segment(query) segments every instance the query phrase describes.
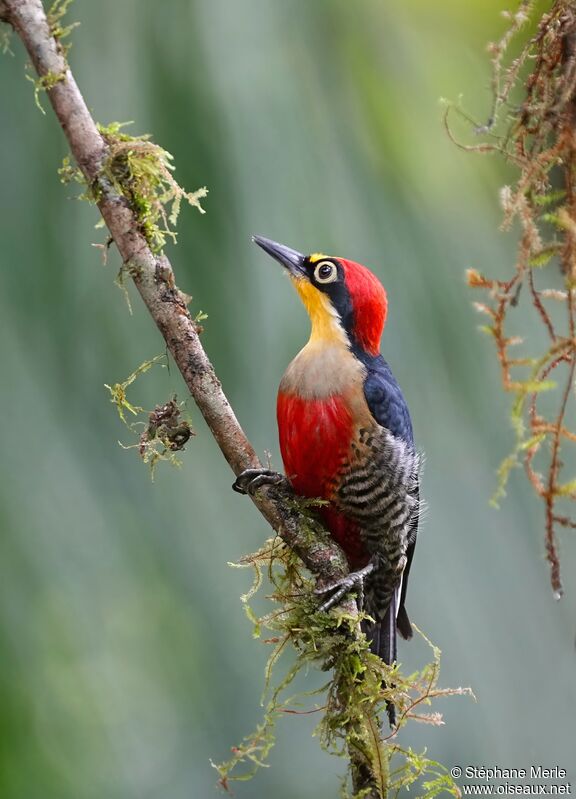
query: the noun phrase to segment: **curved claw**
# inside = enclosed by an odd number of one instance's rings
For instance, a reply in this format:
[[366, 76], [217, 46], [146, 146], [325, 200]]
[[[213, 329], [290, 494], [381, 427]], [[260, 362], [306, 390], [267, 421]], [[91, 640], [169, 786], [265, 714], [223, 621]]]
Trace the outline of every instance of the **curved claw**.
[[261, 487], [265, 485], [276, 485], [285, 481], [286, 478], [280, 473], [267, 469], [261, 468], [251, 468], [243, 471], [236, 479], [232, 485], [233, 490], [241, 494], [253, 496], [256, 491]]
[[364, 579], [375, 569], [375, 564], [371, 561], [366, 567], [350, 574], [330, 585], [315, 589], [314, 593], [318, 595], [322, 595], [334, 590], [334, 593], [318, 608], [322, 612], [326, 612], [336, 605], [340, 600], [344, 596], [356, 587], [358, 587], [358, 601], [359, 609], [362, 609], [364, 602]]

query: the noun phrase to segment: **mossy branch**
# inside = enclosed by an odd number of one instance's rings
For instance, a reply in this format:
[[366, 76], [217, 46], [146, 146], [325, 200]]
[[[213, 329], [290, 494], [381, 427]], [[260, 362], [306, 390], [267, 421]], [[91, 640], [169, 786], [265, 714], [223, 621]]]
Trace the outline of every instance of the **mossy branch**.
[[[443, 689], [439, 687], [440, 651], [416, 628], [417, 632], [432, 649], [432, 660], [419, 671], [405, 677], [398, 666], [389, 666], [370, 652], [366, 637], [356, 635], [357, 617], [340, 608], [327, 613], [319, 610], [313, 580], [305, 573], [293, 552], [278, 539], [271, 539], [256, 553], [243, 557], [235, 567], [254, 569], [253, 587], [242, 597], [247, 616], [253, 627], [253, 636], [272, 648], [266, 668], [264, 699], [264, 718], [255, 731], [232, 749], [232, 756], [223, 763], [215, 764], [223, 788], [228, 789], [232, 780], [249, 780], [266, 762], [273, 745], [275, 722], [284, 715], [317, 715], [315, 734], [324, 750], [333, 755], [349, 758], [354, 798], [398, 796], [406, 789], [418, 789], [416, 796], [429, 798], [438, 794], [460, 796], [460, 791], [444, 767], [421, 754], [399, 746], [397, 732], [409, 721], [438, 725], [443, 724], [442, 714], [426, 711], [432, 700], [441, 696], [471, 694], [470, 688]], [[311, 668], [330, 675], [325, 684], [313, 690], [288, 693], [297, 675]], [[260, 617], [251, 606], [264, 581], [265, 575], [272, 586], [272, 594], [266, 598], [273, 603], [273, 609]], [[398, 727], [382, 737], [379, 720], [386, 712], [386, 702], [395, 703], [398, 715]], [[280, 679], [273, 679], [287, 650], [296, 653]], [[350, 798], [345, 784], [341, 796]], [[368, 783], [371, 787], [367, 794], [362, 789]]]
[[[442, 767], [382, 737], [378, 718], [388, 699], [398, 704], [401, 724], [409, 717], [441, 724], [439, 715], [415, 713], [414, 709], [438, 695], [463, 692], [437, 689], [438, 653], [434, 652], [434, 662], [418, 674], [406, 678], [371, 654], [360, 628], [360, 615], [353, 597], [329, 614], [319, 613], [312, 588], [341, 579], [349, 571], [345, 555], [312, 514], [283, 487], [261, 487], [252, 500], [283, 543], [280, 555], [258, 553], [251, 562], [268, 559], [280, 613], [259, 620], [251, 614], [256, 627], [267, 626], [278, 633], [278, 646], [271, 655], [268, 677], [286, 642], [292, 643], [300, 656], [272, 696], [263, 726], [220, 770], [223, 785], [240, 760], [259, 764], [271, 745], [270, 724], [288, 702], [280, 697], [299, 669], [309, 662], [333, 672], [327, 689], [327, 709], [319, 730], [322, 744], [348, 757], [355, 799], [384, 799], [391, 788], [396, 792], [421, 778], [426, 797], [443, 791], [458, 795], [458, 789]], [[198, 202], [206, 190], [186, 194], [172, 177], [171, 155], [146, 137], [129, 137], [117, 123], [101, 128], [93, 120], [68, 65], [62, 40], [73, 27], [63, 25], [63, 15], [71, 0], [55, 0], [47, 16], [40, 0], [0, 0], [0, 20], [9, 23], [22, 41], [37, 73], [36, 89], [45, 91], [67, 139], [77, 168], [68, 158], [60, 171], [62, 180], [83, 183], [84, 197], [96, 203], [122, 259], [121, 279], [129, 275], [160, 332], [189, 390], [229, 465], [236, 475], [248, 468], [260, 468], [260, 461], [237, 420], [199, 338], [201, 316], [192, 319], [187, 306], [190, 299], [178, 289], [170, 262], [162, 251], [167, 236], [171, 236], [182, 199], [202, 210]], [[180, 448], [192, 431], [180, 422], [175, 398], [151, 412], [148, 427], [139, 445], [153, 457], [158, 443], [167, 453]], [[125, 390], [135, 376], [152, 362], [148, 362], [123, 383], [108, 388], [121, 413], [137, 410], [126, 401]], [[403, 765], [390, 771], [393, 755], [400, 755]], [[302, 563], [313, 577], [302, 574]]]
[[[162, 335], [168, 348], [223, 454], [236, 475], [245, 469], [261, 467], [260, 461], [237, 420], [199, 338], [198, 325], [187, 309], [188, 298], [177, 288], [171, 264], [165, 254], [153, 251], [139, 216], [116, 173], [116, 186], [107, 174], [114, 150], [106, 139], [115, 134], [122, 140], [118, 130], [99, 130], [86, 105], [59, 44], [52, 32], [40, 0], [2, 0], [0, 7], [1, 18], [11, 25], [24, 44], [39, 78], [52, 74], [63, 74], [63, 79], [47, 87], [46, 92], [69, 144], [71, 152], [88, 186], [121, 256], [125, 268]], [[286, 505], [285, 498], [272, 488], [263, 487], [253, 501], [271, 525], [298, 554], [313, 573], [326, 581], [341, 578], [347, 571], [346, 560], [340, 549], [324, 535], [314, 536], [314, 540], [301, 533], [302, 513]]]
[[[10, 24], [23, 43], [41, 82], [49, 75], [63, 75], [62, 80], [46, 82], [46, 93], [70, 146], [70, 150], [90, 190], [138, 292], [161, 333], [189, 390], [227, 461], [236, 475], [248, 468], [259, 468], [262, 464], [239, 424], [200, 341], [198, 327], [188, 311], [186, 298], [177, 287], [171, 265], [165, 254], [153, 251], [154, 242], [148, 241], [141, 219], [120, 185], [106, 176], [113, 150], [93, 119], [68, 65], [65, 55], [50, 25], [40, 0], [0, 0], [0, 19]], [[277, 533], [321, 583], [328, 583], [347, 575], [348, 567], [344, 554], [316, 521], [312, 524], [297, 507], [286, 501], [286, 496], [275, 487], [263, 487], [253, 499], [254, 504]], [[355, 601], [346, 604], [347, 613], [358, 616]], [[357, 625], [355, 633], [360, 639], [361, 634]]]

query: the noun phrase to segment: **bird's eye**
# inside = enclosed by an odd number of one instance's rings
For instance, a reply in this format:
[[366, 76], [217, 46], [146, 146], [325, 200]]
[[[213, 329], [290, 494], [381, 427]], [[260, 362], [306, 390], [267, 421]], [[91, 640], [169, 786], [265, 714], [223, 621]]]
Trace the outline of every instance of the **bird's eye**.
[[335, 264], [329, 261], [323, 261], [316, 265], [314, 272], [314, 277], [318, 283], [329, 283], [335, 281], [337, 278], [337, 269]]

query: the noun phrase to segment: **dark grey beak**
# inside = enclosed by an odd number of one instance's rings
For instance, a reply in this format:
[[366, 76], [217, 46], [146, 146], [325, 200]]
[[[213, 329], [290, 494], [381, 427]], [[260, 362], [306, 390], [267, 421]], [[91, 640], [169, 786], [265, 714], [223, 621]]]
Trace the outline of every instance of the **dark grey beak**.
[[293, 277], [301, 278], [306, 276], [305, 261], [305, 256], [299, 252], [288, 247], [261, 236], [253, 235], [252, 240], [268, 254], [284, 266]]

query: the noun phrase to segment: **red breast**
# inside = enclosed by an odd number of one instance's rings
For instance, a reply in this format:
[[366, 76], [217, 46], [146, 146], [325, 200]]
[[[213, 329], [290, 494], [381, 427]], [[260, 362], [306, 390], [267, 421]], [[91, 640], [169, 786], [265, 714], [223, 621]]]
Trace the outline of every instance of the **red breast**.
[[[349, 457], [351, 442], [354, 436], [354, 423], [348, 404], [342, 397], [334, 396], [322, 399], [303, 398], [293, 394], [288, 394], [281, 391], [278, 395], [277, 411], [280, 445], [285, 471], [296, 493], [301, 496], [324, 499], [330, 501], [333, 497], [334, 485], [343, 464]], [[320, 514], [335, 540], [343, 547], [352, 568], [359, 568], [366, 564], [368, 555], [361, 540], [357, 526], [337, 512], [333, 505], [320, 507]]]

